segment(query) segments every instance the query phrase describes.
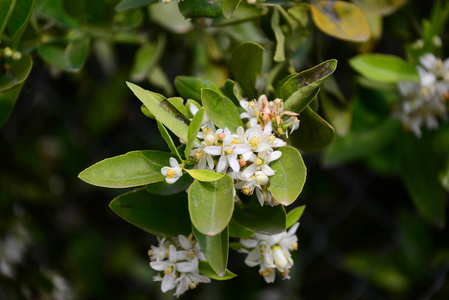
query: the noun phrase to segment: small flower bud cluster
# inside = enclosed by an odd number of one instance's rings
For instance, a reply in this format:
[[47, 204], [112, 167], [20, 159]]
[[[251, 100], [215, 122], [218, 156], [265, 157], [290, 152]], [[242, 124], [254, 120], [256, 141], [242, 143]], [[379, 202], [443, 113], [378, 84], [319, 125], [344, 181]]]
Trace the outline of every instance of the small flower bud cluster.
[[194, 289], [200, 283], [210, 283], [210, 278], [199, 273], [199, 260], [204, 261], [206, 260], [197, 242], [191, 240], [180, 234], [177, 239], [169, 241], [165, 238], [159, 239], [159, 246], [152, 246], [148, 253], [151, 261], [150, 264], [151, 268], [161, 273], [153, 278], [154, 281], [161, 281], [161, 290], [164, 293], [175, 288], [174, 296], [178, 297], [189, 289]]
[[[288, 112], [283, 110], [283, 102], [280, 98], [269, 103], [265, 95], [261, 95], [258, 100], [247, 101], [243, 100], [239, 103], [246, 111], [239, 116], [243, 119], [248, 119], [246, 130], [242, 127], [238, 127], [235, 133], [226, 128], [218, 128], [204, 115], [201, 129], [197, 136], [201, 144], [195, 144], [189, 156], [195, 161], [195, 168], [209, 170], [229, 174], [235, 181], [235, 188], [240, 190], [244, 195], [251, 196], [255, 192], [260, 204], [277, 205], [268, 189], [269, 183], [269, 177], [275, 175], [275, 171], [268, 165], [281, 157], [282, 152], [274, 150], [287, 144], [275, 135], [288, 135], [288, 130], [292, 131], [298, 128], [299, 124], [296, 113]], [[174, 183], [182, 174], [182, 169], [175, 159], [171, 157], [170, 162], [171, 167], [165, 167], [160, 170], [166, 178], [167, 183]], [[197, 114], [198, 109], [195, 105], [191, 105], [190, 109], [193, 115]], [[281, 119], [285, 115], [291, 116], [286, 120]], [[238, 195], [235, 200], [239, 200]]]
[[421, 137], [421, 128], [424, 124], [428, 129], [434, 129], [438, 128], [438, 118], [447, 119], [449, 103], [449, 59], [443, 61], [432, 54], [426, 54], [420, 57], [420, 64], [417, 68], [419, 75], [419, 82], [398, 82], [398, 88], [399, 92], [403, 98], [395, 108], [394, 116], [401, 120], [405, 128], [411, 130], [417, 137]]
[[289, 272], [293, 264], [290, 251], [297, 250], [297, 237], [295, 233], [300, 223], [296, 223], [288, 230], [290, 231], [274, 235], [255, 234], [252, 238], [246, 239], [241, 239], [241, 243], [244, 248], [239, 252], [248, 253], [245, 263], [251, 267], [259, 266], [259, 273], [267, 283], [272, 283], [275, 279], [275, 270], [277, 269], [281, 274], [284, 279], [289, 279]]
[[13, 50], [9, 47], [5, 47], [2, 52], [3, 56], [6, 58], [11, 58], [16, 61], [21, 59], [22, 57], [22, 56], [21, 52]]

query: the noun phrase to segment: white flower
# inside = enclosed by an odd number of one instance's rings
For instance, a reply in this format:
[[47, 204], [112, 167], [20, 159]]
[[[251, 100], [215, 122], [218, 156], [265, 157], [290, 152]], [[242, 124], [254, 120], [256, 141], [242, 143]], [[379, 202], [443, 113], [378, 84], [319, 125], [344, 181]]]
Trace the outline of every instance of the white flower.
[[240, 114], [240, 118], [249, 120], [249, 126], [250, 128], [258, 124], [259, 120], [260, 111], [262, 110], [263, 104], [264, 101], [268, 101], [265, 95], [261, 95], [258, 99], [257, 101], [253, 100], [249, 101], [243, 100], [240, 101], [240, 106], [246, 110], [246, 112]]
[[179, 164], [175, 158], [171, 157], [169, 161], [171, 167], [163, 167], [161, 170], [162, 175], [166, 176], [165, 180], [166, 180], [167, 183], [172, 184], [178, 180], [182, 175], [182, 169]]
[[158, 246], [154, 246], [152, 245], [150, 251], [149, 249], [148, 254], [149, 256], [151, 261], [161, 261], [167, 258], [168, 254], [169, 247], [170, 245], [168, 241], [167, 242], [165, 238], [160, 239], [158, 236], [158, 241], [159, 245]]
[[214, 161], [211, 155], [204, 150], [209, 146], [204, 142], [201, 142], [200, 146], [196, 149], [192, 149], [190, 156], [193, 156], [198, 162], [195, 168], [202, 169], [214, 170], [215, 164], [214, 166]]
[[180, 277], [175, 280], [175, 284], [177, 284], [176, 293], [175, 291], [174, 296], [178, 297], [186, 291], [190, 289], [192, 289], [196, 288], [199, 283], [210, 283], [211, 279], [210, 278], [200, 274], [199, 271], [195, 271], [197, 272], [182, 273]]
[[197, 242], [192, 241], [188, 239], [184, 236], [183, 235], [179, 235], [178, 237], [178, 241], [180, 245], [184, 250], [185, 251], [181, 253], [185, 255], [184, 259], [188, 261], [192, 260], [194, 257], [198, 257], [198, 259], [202, 261], [206, 261], [206, 259]]
[[243, 250], [240, 252], [248, 253], [245, 263], [251, 267], [260, 266], [259, 270], [259, 274], [264, 277], [264, 280], [268, 283], [274, 282], [276, 269], [280, 272], [284, 279], [289, 279], [288, 273], [293, 264], [290, 252], [297, 249], [297, 238], [295, 233], [300, 223], [295, 223], [289, 231], [274, 235], [255, 234], [251, 239], [241, 239], [242, 246], [248, 249], [252, 249], [251, 251]]

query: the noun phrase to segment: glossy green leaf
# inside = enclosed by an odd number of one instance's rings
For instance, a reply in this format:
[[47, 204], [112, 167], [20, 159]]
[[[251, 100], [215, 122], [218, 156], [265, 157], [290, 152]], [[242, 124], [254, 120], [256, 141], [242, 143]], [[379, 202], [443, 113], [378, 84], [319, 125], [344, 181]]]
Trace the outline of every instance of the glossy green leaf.
[[297, 207], [290, 211], [287, 215], [286, 223], [286, 227], [287, 229], [289, 228], [299, 221], [300, 217], [301, 218], [306, 207], [306, 205], [302, 205], [302, 206]]
[[248, 230], [259, 233], [271, 235], [280, 233], [285, 231], [286, 225], [286, 215], [284, 207], [280, 205], [272, 207], [268, 205], [263, 206], [262, 207], [254, 195], [245, 205], [243, 208], [236, 208], [234, 212], [233, 219], [240, 225]]
[[6, 91], [0, 91], [0, 129], [3, 126], [10, 114], [14, 106], [19, 94], [23, 84], [19, 84], [21, 85], [18, 85], [13, 88]]
[[212, 171], [204, 169], [185, 169], [186, 172], [193, 178], [203, 182], [210, 182], [219, 180], [223, 178], [224, 174], [219, 173]]
[[91, 166], [79, 174], [79, 178], [90, 184], [104, 187], [119, 188], [139, 186], [164, 180], [165, 176], [161, 174], [161, 168], [165, 166], [169, 166], [169, 160], [173, 155], [168, 153], [150, 150], [144, 151], [135, 151], [122, 155], [103, 160]]
[[184, 115], [180, 112], [162, 95], [145, 90], [138, 86], [129, 82], [127, 82], [128, 87], [131, 89], [136, 96], [148, 109], [160, 121], [170, 130], [181, 139], [184, 141], [188, 141], [188, 129], [190, 122]]
[[208, 89], [202, 89], [202, 93], [201, 96], [203, 105], [206, 113], [210, 120], [216, 125], [221, 128], [228, 128], [232, 132], [236, 132], [238, 127], [243, 125], [240, 115], [236, 107], [232, 101], [227, 97], [212, 90]]
[[214, 83], [209, 80], [191, 76], [176, 76], [174, 83], [176, 89], [181, 96], [186, 99], [192, 99], [197, 101], [201, 103], [201, 88], [207, 88], [213, 90], [221, 94], [220, 90]]
[[278, 150], [282, 152], [282, 156], [270, 164], [270, 166], [276, 173], [274, 176], [270, 177], [270, 184], [268, 189], [276, 200], [283, 205], [289, 205], [294, 202], [301, 192], [305, 182], [306, 176], [306, 167], [298, 150], [292, 147], [287, 146], [278, 148]]
[[274, 58], [273, 58], [275, 62], [281, 62], [285, 61], [285, 52], [284, 48], [285, 38], [284, 34], [280, 26], [280, 17], [278, 9], [275, 8], [273, 11], [273, 14], [271, 18], [271, 27], [274, 33], [276, 41], [276, 46], [275, 51]]
[[296, 75], [290, 78], [281, 86], [280, 93], [281, 99], [284, 99], [284, 106], [285, 110], [297, 112], [298, 113], [305, 109], [317, 95], [320, 85], [336, 70], [337, 64], [337, 60], [328, 60], [312, 68], [299, 73]]
[[[30, 55], [23, 55], [21, 59], [16, 61], [14, 60], [11, 61], [8, 71], [2, 74], [0, 78], [0, 92], [4, 92], [13, 88], [21, 84], [25, 81], [29, 74], [31, 70], [33, 62]], [[7, 94], [11, 96], [13, 94]]]
[[199, 261], [199, 269], [200, 273], [212, 279], [217, 280], [228, 280], [233, 278], [237, 276], [237, 275], [226, 269], [225, 273], [223, 277], [220, 277], [212, 268], [208, 262], [204, 261]]
[[224, 16], [228, 19], [229, 19], [233, 16], [237, 9], [239, 5], [241, 0], [223, 0], [222, 11]]
[[83, 40], [76, 41], [69, 44], [68, 45], [65, 50], [65, 55], [68, 67], [68, 70], [76, 72], [80, 70], [83, 66], [87, 57], [89, 48], [89, 39], [81, 39]]
[[370, 37], [370, 27], [363, 13], [359, 7], [352, 3], [340, 1], [313, 1], [310, 6], [311, 15], [314, 22], [318, 28], [327, 34], [335, 37], [341, 39], [354, 42], [362, 42], [367, 41]]
[[112, 201], [109, 206], [116, 214], [128, 222], [152, 234], [167, 237], [176, 237], [180, 234], [185, 235], [189, 235], [191, 226], [187, 208], [187, 202], [185, 198], [178, 195], [171, 196], [167, 196], [161, 199], [157, 196], [149, 194], [144, 187], [121, 195]]
[[205, 256], [207, 261], [213, 270], [219, 277], [223, 277], [225, 274], [228, 261], [229, 243], [229, 235], [227, 227], [220, 233], [213, 236], [205, 235], [200, 232], [194, 227], [192, 227], [195, 237], [199, 244], [201, 249]]
[[231, 218], [234, 207], [234, 191], [233, 180], [229, 175], [225, 175], [222, 179], [216, 181], [210, 182], [195, 181], [191, 186], [188, 193], [189, 197], [189, 211], [192, 222], [197, 230], [206, 235], [216, 235], [223, 231], [227, 226]]
[[418, 81], [419, 79], [416, 67], [397, 56], [385, 54], [363, 54], [349, 60], [350, 66], [368, 79], [384, 83], [396, 83], [400, 81]]
[[258, 93], [255, 87], [256, 81], [262, 70], [264, 48], [258, 44], [251, 42], [241, 43], [233, 52], [230, 64], [231, 73], [233, 77], [239, 84], [245, 93], [245, 96], [251, 99], [256, 98]]
[[238, 84], [236, 84], [233, 80], [227, 79], [222, 89], [225, 96], [227, 97], [238, 107], [240, 106], [239, 102], [239, 98], [238, 98], [235, 93], [237, 88], [238, 89], [237, 93], [239, 97], [242, 96], [238, 94], [239, 89]]
[[13, 12], [11, 15], [7, 24], [8, 33], [12, 39], [11, 42], [12, 48], [17, 48], [18, 45], [27, 25], [33, 9], [34, 4], [34, 0], [22, 0], [20, 1], [16, 1]]
[[189, 112], [187, 108], [184, 104], [184, 99], [180, 97], [172, 97], [167, 99], [170, 103], [180, 111], [184, 116], [188, 117], [190, 116]]
[[168, 183], [164, 180], [157, 182], [149, 184], [146, 186], [147, 192], [157, 195], [172, 195], [177, 194], [181, 192], [185, 193], [185, 192], [188, 188], [193, 182], [193, 178], [189, 176], [182, 176], [174, 183], [170, 184]]
[[204, 115], [204, 110], [202, 107], [195, 115], [191, 122], [191, 123], [188, 130], [188, 141], [186, 144], [185, 155], [186, 159], [190, 157], [190, 153], [194, 144], [194, 143], [197, 138], [198, 133], [201, 128], [202, 123]]
[[254, 234], [255, 233], [243, 227], [232, 218], [229, 224], [229, 235], [230, 237], [243, 238], [248, 238], [253, 236]]
[[2, 0], [4, 1], [0, 1], [0, 37], [2, 36], [10, 17], [11, 17], [13, 11], [17, 0]]
[[334, 138], [334, 131], [333, 127], [309, 107], [308, 107], [302, 111], [299, 117], [300, 121], [301, 121], [300, 126], [298, 129], [289, 135], [289, 142], [295, 147], [302, 150], [309, 151], [317, 151], [321, 150], [325, 148], [331, 144]]
[[185, 18], [201, 18], [205, 17], [210, 18], [214, 18], [222, 15], [221, 1], [215, 0], [190, 0], [188, 1], [181, 1], [178, 3], [179, 9], [182, 14]]
[[179, 160], [183, 160], [182, 159], [169, 133], [166, 129], [164, 125], [158, 120], [157, 121], [157, 126], [160, 133], [163, 138], [166, 142], [171, 152], [172, 153], [176, 155], [179, 159]]
[[122, 0], [115, 6], [115, 10], [117, 11], [121, 11], [136, 8], [150, 4], [158, 2], [158, 0]]
[[445, 222], [446, 192], [439, 182], [438, 174], [446, 162], [446, 156], [437, 155], [431, 146], [432, 142], [432, 135], [425, 131], [420, 139], [416, 138], [412, 133], [402, 132], [398, 141], [398, 145], [400, 157], [401, 173], [414, 203], [422, 217], [440, 227], [443, 228]]

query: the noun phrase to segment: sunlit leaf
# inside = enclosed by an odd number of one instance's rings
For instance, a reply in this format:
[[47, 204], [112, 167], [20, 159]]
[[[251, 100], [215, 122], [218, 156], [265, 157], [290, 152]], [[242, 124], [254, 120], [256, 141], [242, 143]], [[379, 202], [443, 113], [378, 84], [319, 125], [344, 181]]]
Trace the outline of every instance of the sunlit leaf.
[[236, 132], [238, 127], [243, 125], [240, 115], [236, 107], [232, 101], [227, 97], [212, 90], [208, 89], [202, 89], [202, 93], [201, 96], [205, 111], [210, 120], [216, 125], [221, 128], [228, 128], [232, 132]]
[[194, 144], [194, 143], [197, 138], [198, 133], [201, 128], [202, 123], [204, 115], [204, 110], [202, 107], [195, 115], [191, 122], [189, 126], [188, 133], [188, 140], [186, 144], [185, 153], [185, 155], [186, 159], [190, 157], [190, 153]]
[[401, 58], [393, 55], [381, 54], [363, 54], [349, 60], [350, 65], [368, 79], [384, 83], [395, 83], [401, 81], [418, 81], [419, 78], [417, 70], [415, 66], [407, 62]]
[[307, 107], [316, 96], [319, 90], [320, 85], [336, 70], [337, 64], [337, 60], [328, 60], [310, 69], [301, 72], [291, 77], [281, 86], [280, 94], [281, 99], [284, 99], [284, 106], [285, 110], [292, 111], [299, 113]]
[[216, 181], [210, 182], [195, 181], [190, 187], [188, 192], [189, 198], [189, 211], [192, 222], [197, 230], [202, 233], [208, 235], [216, 235], [223, 231], [227, 226], [231, 218], [234, 207], [234, 191], [233, 180], [229, 175], [225, 175], [222, 179]]
[[370, 30], [369, 25], [363, 13], [359, 7], [352, 3], [340, 1], [315, 1], [311, 3], [310, 8], [313, 20], [317, 27], [325, 33], [340, 39], [356, 42], [360, 42], [367, 41], [370, 36]]
[[128, 88], [129, 87], [140, 101], [147, 107], [150, 112], [170, 130], [181, 139], [184, 141], [188, 141], [188, 129], [190, 122], [184, 115], [180, 112], [162, 95], [145, 90], [138, 86], [127, 81]]
[[209, 80], [191, 76], [176, 76], [174, 83], [176, 89], [181, 96], [186, 99], [192, 99], [197, 101], [201, 103], [201, 88], [207, 88], [213, 90], [221, 94], [220, 90], [214, 83]]
[[144, 185], [164, 180], [165, 176], [161, 174], [161, 168], [165, 166], [169, 166], [169, 160], [172, 154], [158, 151], [148, 150], [144, 151], [135, 151], [122, 155], [103, 160], [91, 166], [79, 174], [79, 178], [88, 183], [93, 185], [105, 187], [118, 188], [131, 187]]
[[188, 236], [192, 230], [187, 208], [187, 202], [185, 198], [178, 195], [170, 196], [165, 196], [162, 201], [158, 196], [149, 194], [143, 187], [134, 191], [123, 194], [112, 201], [109, 206], [116, 214], [128, 222], [152, 234], [167, 237], [176, 237], [180, 234]]
[[304, 205], [297, 207], [290, 211], [287, 215], [286, 223], [286, 227], [287, 229], [294, 225], [295, 223], [299, 221], [300, 217], [301, 218], [306, 207], [307, 206]]
[[223, 178], [224, 174], [219, 173], [212, 171], [204, 169], [186, 169], [185, 171], [191, 176], [195, 179], [196, 179], [203, 182], [209, 182], [216, 181], [222, 178]]
[[229, 236], [227, 227], [220, 233], [213, 236], [205, 235], [200, 232], [194, 227], [192, 227], [195, 237], [199, 244], [201, 249], [205, 256], [207, 261], [215, 273], [217, 273], [219, 277], [223, 277], [225, 274], [228, 261], [229, 243]]
[[258, 44], [250, 42], [247, 42], [240, 45], [233, 51], [230, 66], [232, 75], [242, 88], [245, 93], [245, 96], [251, 99], [257, 97], [257, 91], [255, 87], [256, 81], [262, 70], [264, 48]]
[[274, 33], [276, 41], [276, 45], [274, 57], [274, 61], [278, 62], [282, 62], [285, 61], [285, 51], [284, 49], [285, 37], [280, 26], [280, 18], [278, 9], [274, 9], [273, 14], [271, 18], [271, 27]]
[[268, 189], [276, 200], [283, 205], [288, 205], [294, 202], [301, 192], [305, 182], [306, 176], [306, 168], [302, 158], [298, 150], [289, 146], [277, 148], [282, 152], [282, 156], [270, 164], [270, 166], [276, 173], [274, 176], [270, 177], [270, 184]]

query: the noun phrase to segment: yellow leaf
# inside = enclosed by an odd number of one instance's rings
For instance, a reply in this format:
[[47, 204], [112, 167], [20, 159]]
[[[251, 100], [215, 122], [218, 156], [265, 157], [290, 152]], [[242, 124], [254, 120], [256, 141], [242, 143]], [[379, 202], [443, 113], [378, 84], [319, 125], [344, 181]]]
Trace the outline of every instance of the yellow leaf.
[[403, 5], [404, 5], [407, 0], [351, 0], [354, 2], [363, 10], [379, 16], [386, 16], [391, 14], [394, 12]]
[[361, 9], [356, 4], [340, 1], [314, 1], [310, 7], [313, 20], [319, 29], [327, 34], [335, 37], [341, 39], [354, 42], [362, 42], [367, 41], [370, 37], [370, 27]]

